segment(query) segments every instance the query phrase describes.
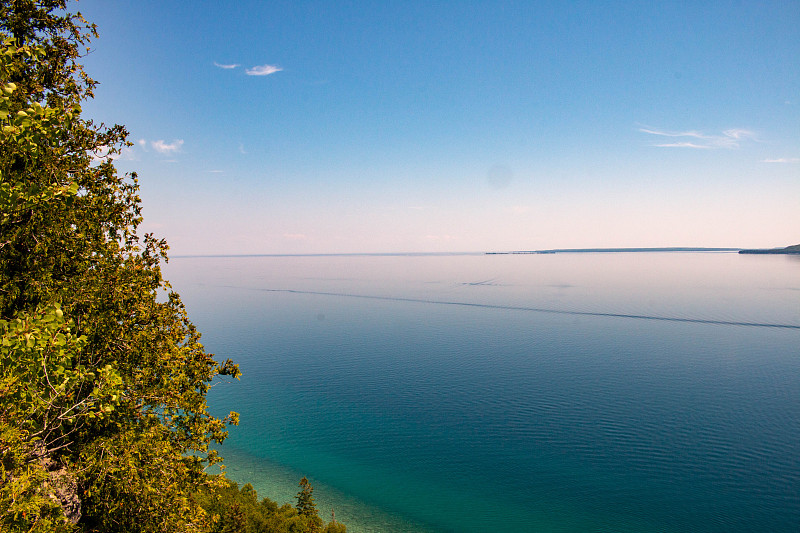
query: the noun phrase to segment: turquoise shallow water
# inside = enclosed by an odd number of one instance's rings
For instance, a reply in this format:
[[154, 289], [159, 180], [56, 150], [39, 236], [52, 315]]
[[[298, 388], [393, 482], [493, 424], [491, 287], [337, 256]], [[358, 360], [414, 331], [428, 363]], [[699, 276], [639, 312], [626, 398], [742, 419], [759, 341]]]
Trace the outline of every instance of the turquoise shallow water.
[[726, 253], [509, 255], [176, 258], [165, 273], [182, 296], [210, 351], [239, 361], [244, 373], [241, 382], [215, 387], [209, 399], [216, 410], [239, 410], [242, 419], [223, 449], [232, 479], [252, 482], [263, 495], [290, 502], [302, 474], [311, 477], [325, 519], [332, 508], [351, 531], [793, 531], [800, 520], [800, 354], [800, 262], [788, 257], [749, 257]]

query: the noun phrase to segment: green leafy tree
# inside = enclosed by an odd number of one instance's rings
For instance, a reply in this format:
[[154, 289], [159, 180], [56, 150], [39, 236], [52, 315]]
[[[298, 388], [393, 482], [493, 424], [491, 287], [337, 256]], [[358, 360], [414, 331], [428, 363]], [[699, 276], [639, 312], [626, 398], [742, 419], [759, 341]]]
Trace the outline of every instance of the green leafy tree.
[[335, 517], [335, 513], [332, 509], [331, 520], [325, 528], [323, 533], [346, 533], [346, 526], [343, 524], [336, 521]]
[[0, 493], [0, 515], [7, 526], [28, 531], [31, 524], [34, 531], [55, 531], [69, 529], [64, 522], [75, 521], [80, 516], [74, 493], [77, 486], [75, 476], [53, 464], [52, 456], [55, 451], [69, 446], [70, 433], [84, 420], [102, 417], [113, 410], [121, 392], [121, 378], [109, 365], [98, 369], [90, 369], [75, 362], [86, 339], [72, 334], [61, 310], [56, 306], [36, 310], [32, 315], [24, 314], [10, 321], [0, 319], [0, 454], [0, 479], [4, 480]]
[[294, 507], [288, 504], [279, 507], [275, 502], [267, 498], [260, 500], [254, 488], [248, 483], [239, 489], [236, 483], [227, 480], [216, 488], [200, 490], [196, 495], [198, 501], [211, 517], [213, 524], [211, 531], [217, 533], [232, 531], [243, 533], [308, 533], [324, 531], [326, 533], [346, 533], [346, 526], [333, 520], [323, 531], [321, 521], [315, 511], [310, 514], [302, 514]]
[[209, 446], [226, 438], [226, 424], [237, 422], [235, 412], [222, 420], [209, 414], [205, 396], [215, 375], [238, 376], [238, 368], [230, 361], [219, 364], [203, 348], [179, 298], [161, 276], [160, 263], [166, 260], [167, 243], [149, 234], [138, 235], [141, 213], [136, 175], [118, 176], [111, 157], [127, 144], [124, 127], [97, 125], [81, 116], [81, 102], [91, 97], [95, 83], [78, 63], [96, 30], [79, 15], [67, 12], [66, 0], [0, 0], [0, 321], [2, 339], [0, 401], [0, 531], [194, 531], [206, 526], [206, 513], [191, 496], [200, 486], [221, 482], [204, 474], [207, 467], [221, 460]]
[[333, 521], [326, 526], [324, 533], [346, 533], [347, 529], [345, 525], [339, 522]]

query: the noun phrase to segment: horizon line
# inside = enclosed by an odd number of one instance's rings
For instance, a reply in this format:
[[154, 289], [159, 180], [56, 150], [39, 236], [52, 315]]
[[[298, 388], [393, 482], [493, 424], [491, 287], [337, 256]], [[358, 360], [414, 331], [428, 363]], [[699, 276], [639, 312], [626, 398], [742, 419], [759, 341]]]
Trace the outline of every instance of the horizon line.
[[461, 251], [439, 252], [339, 252], [317, 253], [261, 253], [205, 254], [178, 254], [169, 258], [198, 258], [253, 257], [325, 257], [348, 256], [436, 256], [459, 255], [493, 255], [575, 253], [606, 253], [689, 252], [737, 252], [745, 248], [735, 247], [611, 247], [607, 248], [575, 248], [520, 250], [502, 251]]

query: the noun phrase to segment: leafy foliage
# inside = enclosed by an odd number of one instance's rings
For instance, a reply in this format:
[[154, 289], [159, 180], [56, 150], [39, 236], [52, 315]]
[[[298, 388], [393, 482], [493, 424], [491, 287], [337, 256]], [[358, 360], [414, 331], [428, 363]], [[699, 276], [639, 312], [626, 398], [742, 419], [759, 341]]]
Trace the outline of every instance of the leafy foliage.
[[208, 413], [205, 395], [216, 375], [238, 376], [238, 368], [230, 361], [219, 364], [206, 351], [179, 298], [161, 276], [160, 263], [166, 260], [166, 241], [136, 233], [142, 217], [136, 175], [118, 176], [111, 159], [127, 144], [124, 127], [98, 125], [81, 117], [81, 102], [91, 96], [95, 83], [77, 62], [96, 29], [79, 15], [67, 12], [65, 0], [0, 0], [0, 279], [0, 529], [15, 531], [196, 531], [208, 525], [207, 515], [190, 495], [199, 487], [223, 482], [205, 475], [204, 469], [220, 460], [209, 444], [225, 440], [227, 424], [238, 421], [235, 412], [221, 420]]
[[[236, 483], [226, 480], [222, 487], [200, 491], [196, 496], [201, 505], [214, 520], [213, 533], [235, 532], [240, 533], [310, 533], [314, 532], [335, 533], [346, 533], [346, 526], [333, 520], [324, 529], [314, 507], [312, 514], [305, 514], [288, 504], [280, 506], [275, 502], [267, 498], [260, 500], [252, 485], [246, 484], [240, 490]], [[303, 488], [307, 487], [313, 490], [304, 477], [305, 485], [300, 481]]]
[[[126, 131], [120, 126], [106, 127], [81, 118], [81, 102], [91, 96], [95, 83], [77, 62], [95, 31], [80, 15], [67, 13], [65, 0], [0, 0], [0, 393], [0, 531], [58, 532], [79, 531], [196, 531], [309, 532], [322, 530], [308, 482], [305, 478], [297, 508], [259, 499], [249, 484], [240, 489], [222, 477], [206, 476], [205, 469], [221, 460], [209, 445], [225, 440], [227, 424], [238, 422], [235, 412], [221, 420], [209, 414], [205, 397], [216, 376], [238, 377], [238, 368], [229, 360], [219, 365], [206, 351], [179, 298], [161, 276], [160, 263], [166, 260], [166, 241], [137, 233], [141, 212], [136, 175], [118, 176], [111, 159], [126, 145]], [[324, 531], [342, 533], [347, 529], [333, 520]]]

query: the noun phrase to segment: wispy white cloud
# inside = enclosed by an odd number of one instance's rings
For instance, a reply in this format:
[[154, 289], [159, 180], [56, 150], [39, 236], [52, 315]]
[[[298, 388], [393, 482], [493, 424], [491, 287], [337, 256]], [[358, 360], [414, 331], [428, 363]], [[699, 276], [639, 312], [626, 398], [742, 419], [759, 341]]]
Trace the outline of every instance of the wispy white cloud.
[[666, 131], [657, 130], [646, 128], [640, 128], [639, 131], [645, 133], [661, 136], [670, 137], [686, 137], [705, 138], [705, 136], [699, 132], [693, 131], [672, 132]]
[[742, 139], [755, 139], [755, 133], [749, 130], [743, 129], [729, 129], [722, 132], [724, 136], [739, 140]]
[[162, 140], [151, 141], [151, 145], [153, 149], [162, 154], [173, 154], [179, 152], [184, 142], [182, 139], [173, 141], [172, 143], [167, 143]]
[[709, 149], [713, 148], [713, 146], [695, 143], [689, 142], [677, 142], [673, 143], [663, 143], [651, 145], [656, 147], [673, 148], [681, 148], [704, 149]]
[[212, 63], [217, 67], [219, 68], [226, 69], [234, 69], [240, 66], [240, 64], [221, 64], [216, 62]]
[[[110, 150], [107, 146], [102, 146], [92, 152], [92, 158], [95, 162], [121, 160], [133, 161], [138, 160], [141, 153], [150, 152], [151, 149], [163, 155], [173, 155], [179, 153], [184, 142], [182, 139], [175, 140], [171, 143], [168, 143], [163, 140], [149, 141], [145, 139], [138, 139], [130, 146], [125, 146], [120, 149]], [[162, 162], [178, 162], [174, 159], [163, 159]]]
[[760, 162], [764, 163], [776, 163], [783, 164], [800, 163], [800, 158], [778, 158], [774, 159], [765, 159]]
[[224, 171], [222, 170], [214, 169], [212, 170], [208, 170], [205, 172], [210, 173], [214, 173], [218, 174], [220, 173], [224, 173]]
[[256, 66], [245, 70], [247, 75], [256, 76], [264, 76], [272, 74], [284, 70], [278, 66], [265, 64], [266, 65]]
[[639, 129], [640, 132], [659, 137], [675, 138], [675, 142], [654, 143], [654, 147], [675, 148], [708, 149], [718, 149], [722, 148], [729, 149], [739, 148], [743, 141], [752, 140], [756, 140], [756, 134], [750, 130], [739, 128], [734, 128], [725, 130], [719, 134], [706, 134], [695, 130], [681, 131], [669, 131], [643, 127]]

